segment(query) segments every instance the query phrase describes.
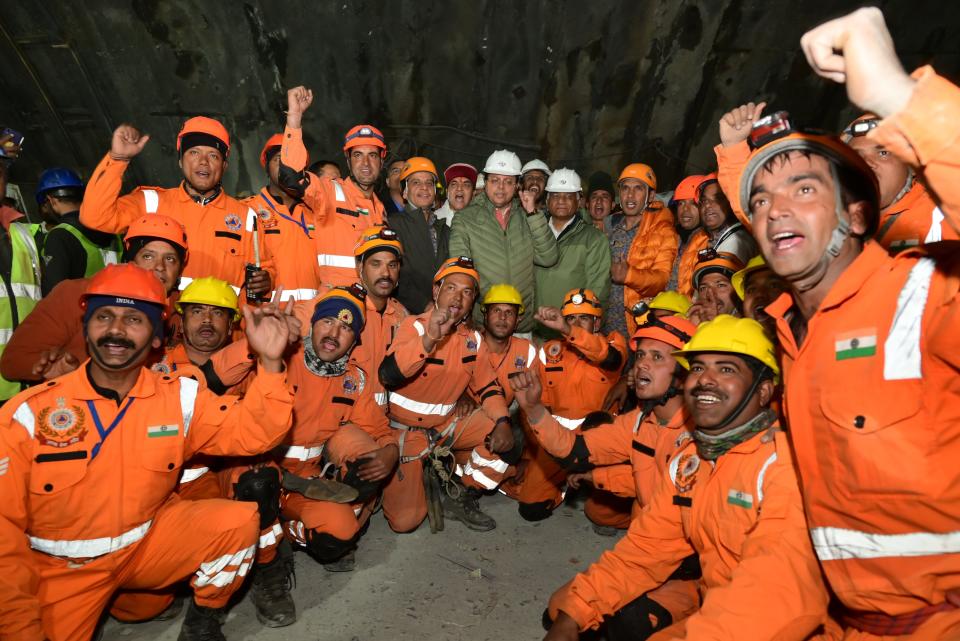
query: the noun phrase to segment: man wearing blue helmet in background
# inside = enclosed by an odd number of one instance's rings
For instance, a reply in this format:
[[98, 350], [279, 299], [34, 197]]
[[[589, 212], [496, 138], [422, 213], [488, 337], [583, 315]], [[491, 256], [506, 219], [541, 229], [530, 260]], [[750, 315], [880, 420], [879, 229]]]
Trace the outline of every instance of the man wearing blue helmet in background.
[[79, 212], [84, 186], [79, 176], [74, 171], [64, 168], [52, 168], [44, 171], [39, 179], [36, 195], [41, 217], [50, 230], [44, 240], [42, 251], [43, 256], [42, 293], [46, 296], [62, 280], [90, 277], [109, 264], [117, 264], [122, 248], [118, 236], [88, 228], [79, 222]]

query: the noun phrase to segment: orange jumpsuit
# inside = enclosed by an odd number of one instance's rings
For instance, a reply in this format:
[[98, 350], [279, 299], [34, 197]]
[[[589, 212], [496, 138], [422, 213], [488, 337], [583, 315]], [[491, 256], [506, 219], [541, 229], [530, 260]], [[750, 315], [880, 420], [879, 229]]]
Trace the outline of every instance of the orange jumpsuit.
[[[862, 253], [837, 280], [807, 325], [807, 335], [799, 344], [788, 325], [790, 299], [784, 295], [766, 310], [776, 321], [786, 379], [784, 400], [811, 536], [828, 583], [844, 607], [848, 639], [904, 638], [924, 640], [955, 638], [960, 632], [960, 610], [946, 601], [946, 593], [960, 591], [960, 465], [956, 465], [960, 435], [960, 336], [958, 332], [960, 268], [956, 243], [931, 244], [890, 258], [879, 245], [868, 241]], [[925, 66], [915, 74], [919, 81], [906, 108], [867, 134], [917, 170], [952, 227], [960, 228], [960, 146], [960, 90]]]
[[[579, 434], [579, 426], [590, 412], [601, 409], [607, 393], [618, 381], [627, 356], [626, 340], [616, 331], [607, 336], [590, 333], [578, 327], [573, 327], [571, 333], [563, 339], [547, 341], [539, 351], [538, 373], [543, 385], [542, 401], [557, 422], [565, 428]], [[555, 508], [563, 499], [562, 489], [567, 474], [537, 439], [529, 439], [527, 445], [530, 457], [522, 482], [518, 485], [515, 497], [519, 502], [527, 504], [549, 503], [548, 509]]]
[[144, 369], [125, 400], [106, 397], [88, 379], [86, 364], [73, 372], [19, 394], [0, 409], [0, 545], [0, 628], [5, 639], [76, 641], [89, 639], [104, 607], [117, 589], [147, 590], [165, 587], [190, 576], [198, 605], [221, 608], [240, 585], [253, 558], [259, 526], [256, 505], [224, 500], [183, 501], [173, 493], [184, 461], [199, 452], [214, 455], [252, 455], [277, 445], [290, 427], [293, 399], [282, 373], [258, 375], [245, 399], [215, 396], [192, 378], [162, 375]]
[[315, 259], [319, 269], [320, 283], [325, 287], [353, 284], [357, 280], [355, 259], [353, 250], [363, 230], [369, 227], [383, 225], [385, 220], [385, 209], [374, 193], [368, 199], [352, 179], [338, 180], [321, 177], [305, 171], [308, 156], [302, 141], [302, 129], [285, 128], [281, 154], [281, 165], [303, 173], [309, 180], [302, 198], [304, 205], [312, 210], [316, 229]]
[[283, 288], [282, 300], [308, 301], [316, 297], [321, 283], [320, 268], [316, 260], [316, 235], [313, 210], [299, 202], [294, 203], [292, 211], [269, 193], [265, 186], [259, 193], [241, 201], [257, 213], [260, 233], [265, 247], [272, 257], [276, 273], [275, 290]]
[[[206, 205], [198, 204], [186, 191], [183, 184], [173, 188], [139, 187], [129, 194], [119, 197], [123, 175], [129, 162], [113, 160], [108, 154], [100, 161], [87, 185], [80, 211], [80, 221], [90, 228], [111, 233], [121, 233], [132, 222], [147, 214], [162, 213], [175, 219], [184, 226], [189, 241], [189, 256], [179, 283], [181, 290], [197, 277], [213, 276], [229, 283], [239, 292], [245, 280], [245, 264], [255, 262], [253, 229], [256, 221], [256, 213], [250, 208], [222, 192]], [[259, 242], [261, 267], [273, 271], [272, 259], [261, 238]]]
[[[615, 418], [612, 423], [601, 425], [578, 434], [563, 427], [552, 417], [545, 413], [540, 420], [530, 425], [537, 439], [552, 456], [563, 459], [574, 453], [577, 439], [582, 439], [585, 452], [577, 452], [592, 465], [593, 484], [595, 488], [626, 497], [634, 497], [632, 517], [627, 520], [627, 527], [655, 494], [662, 474], [667, 473], [667, 465], [679, 447], [683, 446], [689, 438], [693, 426], [689, 414], [683, 409], [667, 422], [660, 422], [652, 412], [643, 417], [641, 407]], [[672, 579], [650, 592], [649, 597], [667, 610], [675, 622], [693, 613], [699, 605], [700, 600], [695, 580], [687, 579]], [[584, 508], [591, 520], [616, 527], [620, 523], [602, 522], [589, 512], [587, 503]]]
[[515, 395], [509, 383], [509, 377], [511, 373], [535, 367], [537, 351], [533, 344], [527, 339], [511, 335], [507, 347], [503, 353], [495, 353], [489, 349], [489, 340], [487, 343], [488, 349], [485, 350], [492, 368], [495, 370], [499, 384], [504, 391], [505, 401], [508, 407], [512, 407]]
[[797, 482], [785, 436], [767, 431], [737, 445], [713, 462], [699, 459], [694, 441], [688, 440], [669, 461], [666, 474], [662, 474], [646, 509], [633, 521], [624, 539], [551, 597], [549, 609], [552, 619], [562, 610], [576, 620], [582, 630], [598, 626], [602, 620], [663, 583], [687, 556], [698, 552], [702, 569], [700, 584], [703, 603], [697, 612], [650, 637], [658, 641], [670, 639], [803, 640], [827, 621], [827, 595], [807, 532]]
[[698, 253], [709, 246], [709, 235], [701, 228], [695, 230], [683, 249], [683, 253], [677, 258], [679, 262], [677, 284], [677, 291], [692, 299], [696, 293], [693, 286], [693, 276], [698, 260]]
[[371, 299], [367, 296], [366, 303], [365, 324], [360, 336], [360, 340], [351, 353], [351, 359], [359, 365], [368, 375], [367, 384], [372, 390], [378, 405], [386, 411], [388, 395], [378, 376], [378, 369], [390, 346], [402, 321], [409, 315], [403, 304], [391, 297], [387, 299], [387, 304], [382, 312], [377, 311]]
[[[493, 489], [516, 472], [497, 455], [487, 448], [484, 441], [500, 419], [509, 419], [503, 390], [497, 380], [497, 372], [492, 368], [482, 336], [462, 323], [427, 354], [422, 342], [428, 323], [429, 313], [404, 318], [379, 370], [381, 380], [389, 390], [389, 415], [391, 427], [401, 431], [401, 465], [383, 492], [383, 512], [394, 531], [404, 532], [415, 529], [427, 515], [421, 458], [428, 454], [434, 444], [450, 444], [458, 464], [462, 469], [462, 480], [465, 486], [482, 489]], [[467, 388], [480, 400], [480, 408], [463, 419], [457, 419], [454, 412], [457, 401]]]

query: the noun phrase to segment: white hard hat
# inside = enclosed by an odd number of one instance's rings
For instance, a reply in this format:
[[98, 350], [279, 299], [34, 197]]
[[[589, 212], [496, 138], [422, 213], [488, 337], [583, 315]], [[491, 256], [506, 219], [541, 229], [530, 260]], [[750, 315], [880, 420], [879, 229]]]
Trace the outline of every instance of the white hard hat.
[[521, 163], [519, 157], [515, 153], [508, 150], [498, 150], [489, 155], [482, 173], [491, 174], [517, 176], [521, 175]]
[[521, 176], [526, 174], [530, 171], [537, 170], [544, 172], [547, 176], [551, 176], [552, 173], [546, 163], [539, 159], [534, 159], [524, 165], [521, 170]]
[[551, 193], [576, 193], [582, 190], [580, 176], [573, 170], [565, 168], [559, 168], [550, 177], [546, 186], [546, 192]]

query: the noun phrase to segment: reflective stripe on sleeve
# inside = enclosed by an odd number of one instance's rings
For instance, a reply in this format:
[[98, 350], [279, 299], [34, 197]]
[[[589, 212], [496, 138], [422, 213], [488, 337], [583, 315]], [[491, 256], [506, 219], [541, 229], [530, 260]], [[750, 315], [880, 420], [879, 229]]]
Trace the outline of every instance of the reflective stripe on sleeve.
[[552, 415], [555, 420], [563, 427], [568, 430], [575, 430], [583, 423], [584, 419], [571, 419], [556, 415]]
[[196, 380], [185, 377], [179, 378], [180, 390], [180, 403], [183, 420], [185, 439], [188, 434], [195, 409], [195, 403], [199, 388], [199, 384]]
[[356, 260], [354, 256], [335, 255], [327, 254], [317, 254], [318, 265], [321, 267], [356, 268]]
[[944, 533], [935, 533], [919, 532], [893, 535], [869, 533], [849, 529], [830, 527], [819, 527], [810, 529], [812, 539], [817, 556], [821, 561], [831, 561], [835, 560], [910, 557], [960, 553], [960, 531]]
[[146, 213], [151, 214], [157, 213], [159, 205], [159, 195], [157, 191], [148, 189], [142, 190], [142, 192], [144, 197]]

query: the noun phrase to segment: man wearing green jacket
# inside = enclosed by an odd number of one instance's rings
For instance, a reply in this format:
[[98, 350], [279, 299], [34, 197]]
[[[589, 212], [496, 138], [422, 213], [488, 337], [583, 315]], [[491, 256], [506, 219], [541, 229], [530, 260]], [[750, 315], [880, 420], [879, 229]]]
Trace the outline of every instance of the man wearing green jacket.
[[[484, 192], [454, 217], [449, 244], [450, 257], [465, 256], [472, 257], [480, 276], [481, 296], [494, 283], [510, 283], [519, 290], [526, 309], [535, 309], [535, 286], [534, 266], [551, 267], [558, 261], [559, 255], [556, 238], [550, 231], [546, 218], [536, 210], [534, 193], [527, 191], [519, 191], [519, 203], [515, 200], [521, 168], [520, 160], [515, 153], [505, 150], [497, 150], [489, 157], [483, 170], [485, 177]], [[520, 320], [517, 332], [529, 339], [535, 323], [530, 313]], [[478, 327], [484, 321], [477, 305], [474, 310], [474, 319]]]
[[[610, 278], [611, 256], [608, 240], [604, 233], [578, 215], [578, 209], [581, 192], [581, 179], [575, 171], [564, 168], [554, 171], [546, 185], [546, 203], [549, 216], [548, 226], [558, 243], [559, 261], [551, 267], [535, 266], [536, 306], [561, 307], [566, 293], [574, 289], [583, 288], [593, 291], [605, 307], [611, 284]], [[536, 335], [546, 340], [558, 337], [556, 332], [538, 324], [534, 330]]]

